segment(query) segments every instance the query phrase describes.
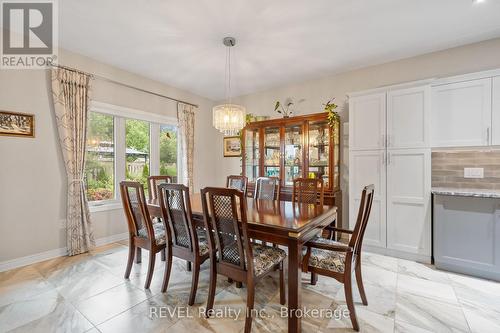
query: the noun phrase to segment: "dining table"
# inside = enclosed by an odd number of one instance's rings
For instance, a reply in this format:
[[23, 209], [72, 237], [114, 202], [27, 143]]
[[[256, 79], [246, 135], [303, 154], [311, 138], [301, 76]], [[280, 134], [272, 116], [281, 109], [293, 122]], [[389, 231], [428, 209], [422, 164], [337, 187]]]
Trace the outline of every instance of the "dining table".
[[[288, 332], [301, 332], [301, 310], [301, 296], [302, 250], [305, 243], [321, 233], [325, 227], [337, 221], [337, 208], [332, 206], [284, 201], [279, 201], [255, 199], [247, 197], [247, 217], [249, 238], [255, 239], [288, 247], [288, 295], [287, 299], [288, 307]], [[190, 201], [193, 219], [197, 223], [203, 224], [202, 194], [196, 193], [190, 195]], [[150, 216], [161, 217], [161, 210], [158, 199], [148, 199], [147, 204]]]

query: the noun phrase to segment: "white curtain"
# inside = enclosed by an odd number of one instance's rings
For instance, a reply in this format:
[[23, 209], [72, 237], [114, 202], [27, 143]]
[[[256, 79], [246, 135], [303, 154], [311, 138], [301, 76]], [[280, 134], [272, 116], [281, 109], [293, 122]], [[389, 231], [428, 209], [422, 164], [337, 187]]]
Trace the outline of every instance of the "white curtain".
[[84, 179], [85, 150], [89, 94], [89, 85], [90, 77], [85, 74], [64, 69], [52, 69], [52, 94], [60, 144], [67, 174], [67, 249], [70, 256], [75, 255], [89, 251], [95, 244], [89, 210], [85, 192]]
[[194, 150], [194, 136], [195, 114], [195, 107], [182, 103], [178, 103], [179, 141], [180, 150], [179, 153], [179, 158], [181, 166], [181, 173], [179, 181], [189, 187], [190, 191], [193, 192], [193, 172]]

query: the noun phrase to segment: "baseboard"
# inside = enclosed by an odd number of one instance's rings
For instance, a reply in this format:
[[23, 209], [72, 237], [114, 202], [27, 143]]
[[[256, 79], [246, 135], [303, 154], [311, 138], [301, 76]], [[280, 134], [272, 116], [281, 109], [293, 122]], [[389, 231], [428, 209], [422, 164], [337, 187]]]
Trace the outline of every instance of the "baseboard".
[[64, 256], [68, 253], [66, 248], [59, 248], [39, 253], [31, 255], [18, 258], [0, 262], [0, 272], [1, 272], [16, 268], [51, 259], [58, 257]]
[[[28, 265], [63, 256], [67, 255], [67, 248], [59, 248], [31, 255], [9, 260], [0, 262], [0, 272], [1, 272]], [[128, 233], [123, 233], [114, 235], [97, 239], [95, 240], [96, 246], [101, 246], [123, 240], [128, 239]]]
[[493, 280], [499, 282], [500, 280], [500, 271], [490, 271], [482, 269], [476, 268], [468, 267], [464, 265], [456, 264], [444, 261], [440, 262], [439, 260], [435, 260], [435, 266], [440, 269], [452, 272], [478, 277], [480, 278]]
[[100, 246], [105, 245], [116, 242], [128, 239], [129, 235], [128, 232], [123, 233], [105, 237], [103, 237], [95, 240], [96, 246]]
[[384, 248], [373, 246], [367, 245], [363, 245], [363, 250], [369, 252], [389, 256], [407, 260], [415, 261], [427, 264], [431, 264], [431, 256], [416, 254]]

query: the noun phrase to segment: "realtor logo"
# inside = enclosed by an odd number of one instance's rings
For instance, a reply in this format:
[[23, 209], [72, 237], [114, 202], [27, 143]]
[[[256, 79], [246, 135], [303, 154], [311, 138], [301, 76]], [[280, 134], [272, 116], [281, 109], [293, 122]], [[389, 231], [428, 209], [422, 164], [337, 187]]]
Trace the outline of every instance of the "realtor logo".
[[35, 69], [46, 68], [55, 63], [57, 56], [57, 21], [56, 0], [38, 0], [26, 1], [4, 0], [1, 3], [2, 33], [2, 47], [0, 68], [5, 69]]

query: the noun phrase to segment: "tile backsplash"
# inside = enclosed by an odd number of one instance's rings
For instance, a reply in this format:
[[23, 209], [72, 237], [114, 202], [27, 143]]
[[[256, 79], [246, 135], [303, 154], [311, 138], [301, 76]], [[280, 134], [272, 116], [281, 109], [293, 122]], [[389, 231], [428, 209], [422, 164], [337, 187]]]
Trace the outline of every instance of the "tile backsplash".
[[[432, 151], [432, 187], [476, 188], [485, 189], [500, 189], [500, 150], [473, 150], [469, 151], [461, 150], [451, 150], [447, 151]], [[464, 178], [464, 168], [484, 168], [484, 178], [479, 179], [471, 178]]]

